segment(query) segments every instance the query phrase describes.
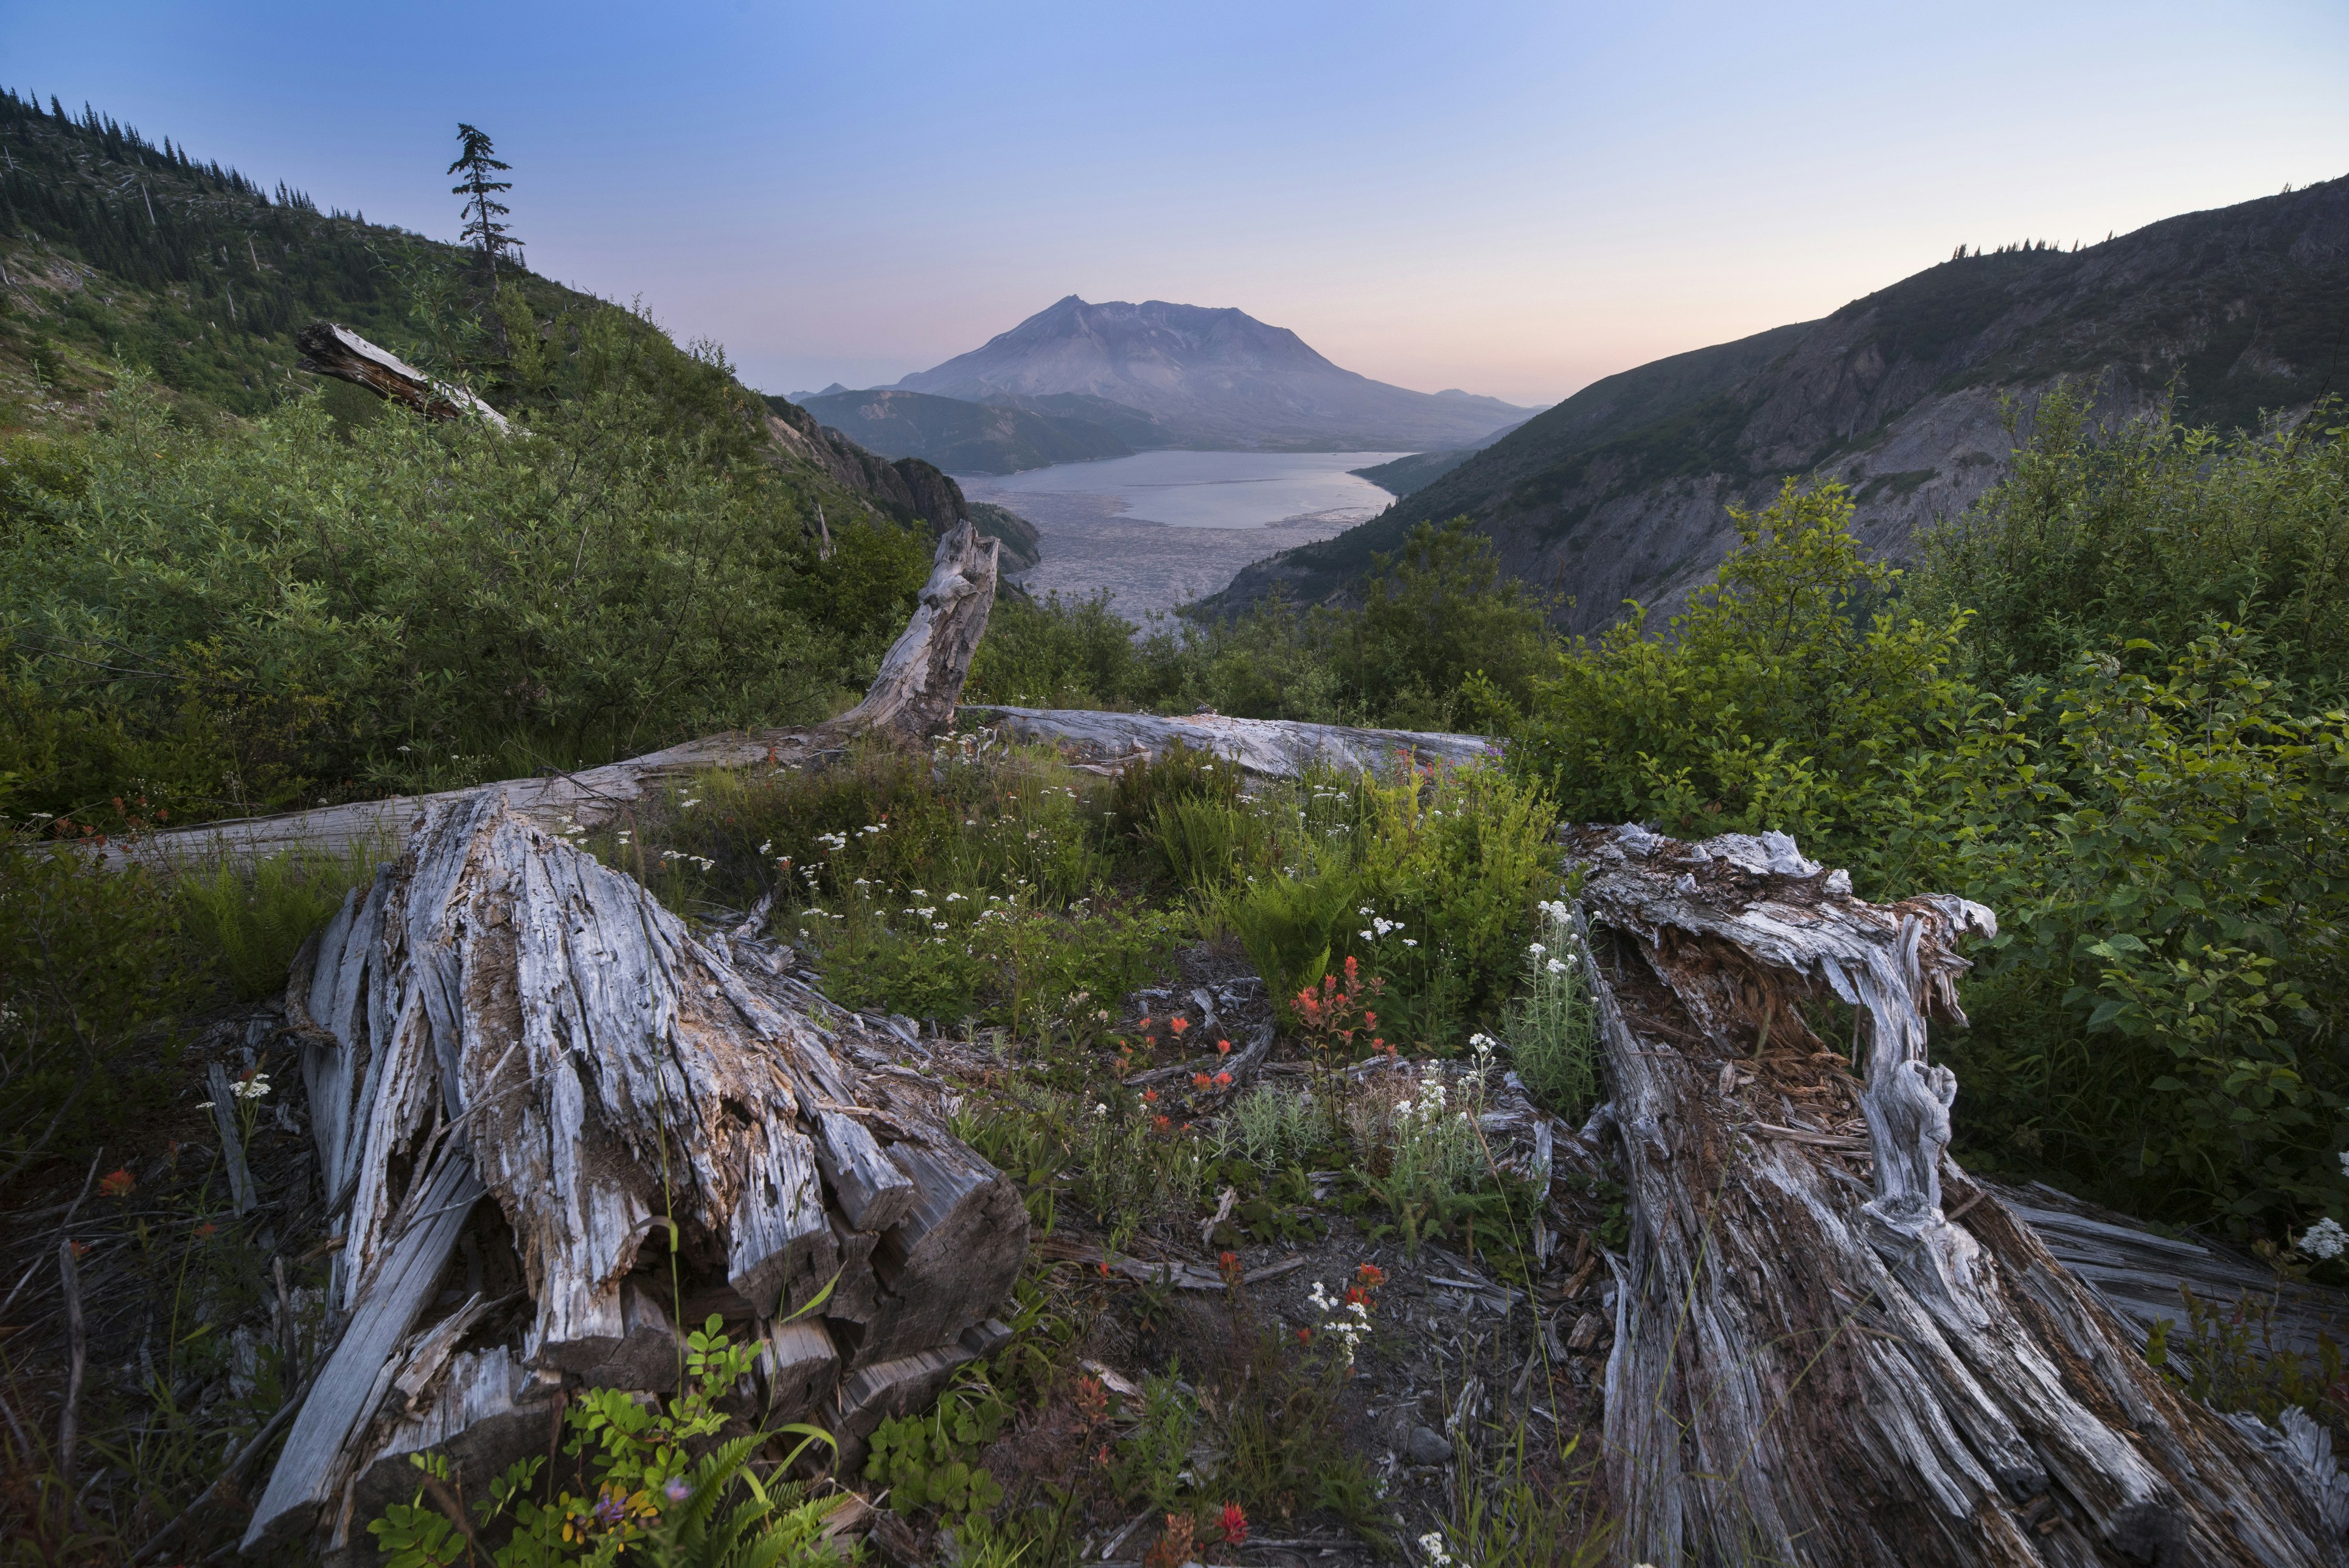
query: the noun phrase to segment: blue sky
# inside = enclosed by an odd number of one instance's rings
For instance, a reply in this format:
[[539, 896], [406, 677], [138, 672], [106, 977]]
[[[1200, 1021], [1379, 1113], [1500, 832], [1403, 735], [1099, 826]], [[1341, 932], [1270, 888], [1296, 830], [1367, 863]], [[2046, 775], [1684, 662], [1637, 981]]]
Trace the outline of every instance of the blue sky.
[[443, 175], [460, 119], [488, 128], [513, 168], [515, 222], [536, 269], [618, 300], [638, 299], [678, 336], [713, 338], [766, 390], [880, 383], [966, 350], [1065, 294], [1237, 306], [1298, 333], [1342, 365], [1390, 381], [1547, 402], [1615, 369], [1825, 312], [1975, 242], [2085, 239], [2349, 171], [2349, 6], [2332, 4], [1613, 5], [1029, 5], [567, 4], [0, 4], [0, 80], [101, 110], [327, 203], [445, 237], [459, 222]]

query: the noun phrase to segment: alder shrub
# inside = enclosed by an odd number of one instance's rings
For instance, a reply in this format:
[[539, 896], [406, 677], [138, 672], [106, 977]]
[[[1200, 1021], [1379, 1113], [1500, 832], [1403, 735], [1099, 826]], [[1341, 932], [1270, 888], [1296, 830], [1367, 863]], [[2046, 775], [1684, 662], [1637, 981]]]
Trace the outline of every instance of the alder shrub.
[[144, 792], [187, 817], [460, 783], [648, 749], [667, 739], [745, 724], [812, 721], [864, 682], [908, 614], [929, 555], [926, 540], [885, 520], [833, 524], [836, 553], [822, 561], [805, 533], [813, 481], [777, 467], [748, 413], [730, 407], [723, 363], [683, 355], [618, 311], [578, 323], [564, 389], [502, 437], [475, 420], [430, 424], [394, 407], [357, 427], [340, 425], [309, 395], [246, 423], [188, 428], [152, 385], [127, 377], [88, 436], [60, 437], [0, 471], [0, 626], [14, 664], [5, 704], [24, 719], [0, 743], [0, 812], [81, 810], [143, 779]]
[[[1678, 836], [1783, 829], [1878, 900], [1945, 890], [1988, 903], [2002, 925], [1961, 990], [1973, 1027], [1940, 1031], [1933, 1049], [1960, 1074], [1960, 1151], [1982, 1167], [2050, 1180], [2130, 1212], [2281, 1243], [2323, 1217], [2349, 1214], [2349, 1067], [2342, 1033], [2349, 995], [2349, 716], [2340, 708], [2340, 597], [2329, 590], [2349, 533], [2343, 431], [2323, 423], [2224, 438], [2154, 420], [2100, 428], [2072, 416], [2050, 398], [2009, 480], [1926, 543], [1915, 583], [1859, 552], [1840, 487], [1789, 485], [1768, 510], [1740, 520], [1741, 547], [1661, 639], [1635, 624], [1568, 650], [1512, 749], [1513, 765], [1552, 789], [1569, 820], [1642, 820]], [[2203, 566], [2230, 577], [2231, 600], [2184, 594]]]

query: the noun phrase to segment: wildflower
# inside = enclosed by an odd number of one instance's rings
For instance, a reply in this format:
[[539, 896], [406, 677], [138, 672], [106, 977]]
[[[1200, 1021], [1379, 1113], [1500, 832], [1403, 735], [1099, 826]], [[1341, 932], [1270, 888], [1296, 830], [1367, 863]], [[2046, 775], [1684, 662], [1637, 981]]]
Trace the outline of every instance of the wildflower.
[[1228, 1088], [1234, 1080], [1233, 1076], [1228, 1070], [1218, 1071], [1212, 1081], [1217, 1088]]
[[1201, 1090], [1208, 1089], [1212, 1081], [1209, 1076], [1204, 1072], [1195, 1073], [1193, 1079], [1194, 1088]]
[[1217, 1051], [1220, 1056], [1227, 1056], [1231, 1050], [1231, 1043], [1226, 1039], [1219, 1039], [1217, 1043]]
[[1414, 947], [1419, 944], [1415, 939], [1402, 938], [1402, 944], [1408, 947]]
[[1105, 1103], [1097, 1103], [1095, 1109], [1096, 1117], [1104, 1118], [1108, 1115], [1108, 1108]]
[[1107, 1416], [1107, 1391], [1102, 1379], [1092, 1375], [1076, 1378], [1074, 1401], [1078, 1410], [1090, 1423], [1097, 1423]]
[[1158, 1098], [1156, 1091], [1153, 1089], [1145, 1089], [1143, 1098], [1146, 1103], [1155, 1103]]
[[1451, 1568], [1454, 1560], [1446, 1550], [1440, 1531], [1431, 1531], [1419, 1538], [1418, 1544], [1427, 1556], [1432, 1568]]
[[2317, 1259], [2332, 1259], [2339, 1256], [2349, 1248], [2349, 1232], [2329, 1216], [2321, 1220], [2302, 1234], [2299, 1242], [2300, 1250]]
[[1544, 944], [1537, 942], [1529, 944], [1527, 950], [1530, 954], [1539, 958], [1548, 951]]
[[1169, 1020], [1169, 1029], [1178, 1037], [1186, 1030], [1189, 1026], [1186, 1018], [1179, 1015]]
[[239, 1101], [256, 1101], [265, 1098], [271, 1091], [271, 1085], [267, 1075], [256, 1068], [250, 1070], [232, 1087], [232, 1092]]
[[1164, 1114], [1159, 1114], [1154, 1119], [1154, 1124], [1157, 1130], [1163, 1132], [1168, 1130], [1171, 1126], [1171, 1118]]
[[1356, 1274], [1357, 1280], [1365, 1289], [1375, 1289], [1385, 1284], [1385, 1277], [1382, 1271], [1375, 1264], [1365, 1262], [1357, 1268]]
[[663, 1494], [672, 1503], [682, 1503], [691, 1496], [691, 1487], [681, 1475], [670, 1479], [663, 1488]]
[[1300, 1344], [1309, 1344], [1312, 1337], [1312, 1330], [1309, 1327], [1301, 1327], [1296, 1331], [1296, 1336]]
[[1218, 1266], [1219, 1273], [1227, 1285], [1237, 1285], [1240, 1282], [1242, 1272], [1240, 1261], [1236, 1252], [1226, 1250], [1219, 1253]]
[[1245, 1542], [1248, 1534], [1248, 1525], [1241, 1506], [1237, 1503], [1226, 1503], [1222, 1509], [1219, 1522], [1225, 1544], [1238, 1545]]
[[129, 1195], [134, 1188], [134, 1180], [126, 1169], [119, 1169], [102, 1179], [98, 1185], [101, 1195], [110, 1198], [119, 1198]]
[[[91, 1250], [91, 1243], [77, 1241], [67, 1243], [77, 1263]], [[200, 1236], [208, 1233], [214, 1227], [207, 1226], [198, 1233]]]
[[208, 1240], [217, 1233], [218, 1227], [215, 1223], [207, 1222], [197, 1227], [193, 1233], [195, 1239], [202, 1241]]
[[2349, 1150], [2345, 1150], [2338, 1156], [2344, 1177], [2349, 1177]]
[[773, 842], [770, 840], [762, 842], [758, 852], [762, 858], [771, 851]]

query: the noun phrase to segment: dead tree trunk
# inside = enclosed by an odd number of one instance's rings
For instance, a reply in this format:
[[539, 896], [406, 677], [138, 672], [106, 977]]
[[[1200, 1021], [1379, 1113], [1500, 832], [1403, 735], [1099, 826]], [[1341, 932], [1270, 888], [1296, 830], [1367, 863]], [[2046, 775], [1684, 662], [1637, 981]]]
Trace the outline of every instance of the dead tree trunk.
[[356, 384], [390, 401], [399, 402], [431, 419], [448, 419], [468, 415], [482, 418], [502, 434], [511, 428], [505, 417], [471, 392], [437, 380], [344, 326], [320, 320], [301, 330], [295, 342], [303, 356], [300, 367]]
[[[1027, 1216], [1018, 1191], [950, 1131], [938, 1092], [819, 996], [700, 941], [630, 878], [605, 868], [536, 819], [549, 794], [535, 783], [469, 791], [433, 807], [399, 860], [350, 901], [300, 960], [288, 992], [327, 1201], [346, 1216], [330, 1305], [347, 1325], [294, 1426], [245, 1539], [250, 1551], [303, 1539], [338, 1548], [413, 1479], [404, 1456], [437, 1445], [459, 1465], [471, 1497], [512, 1460], [543, 1450], [566, 1384], [666, 1390], [679, 1375], [678, 1320], [717, 1315], [766, 1344], [765, 1418], [823, 1422], [852, 1443], [978, 1352], [1027, 1252]], [[991, 598], [994, 548], [965, 528], [941, 546], [939, 572], [866, 706], [888, 733], [910, 735], [951, 706]], [[819, 1313], [789, 1320], [836, 1280]], [[860, 726], [846, 720], [822, 732], [833, 743]]]
[[1207, 713], [1175, 717], [1081, 710], [1043, 710], [1001, 707], [973, 707], [967, 713], [1021, 739], [1056, 744], [1111, 765], [1163, 754], [1179, 747], [1215, 754], [1259, 777], [1288, 777], [1316, 763], [1345, 771], [1384, 769], [1399, 755], [1420, 762], [1457, 764], [1498, 758], [1500, 743], [1478, 736], [1371, 729], [1295, 721], [1251, 720]]
[[[1955, 1078], [1926, 1058], [1927, 1014], [1957, 1021], [1958, 939], [1995, 932], [1990, 911], [1946, 894], [1870, 906], [1778, 834], [1685, 844], [1629, 827], [1574, 836], [1588, 873], [1579, 905], [1596, 930], [1588, 955], [1633, 1223], [1607, 1377], [1606, 1449], [1628, 1562], [1979, 1568], [1986, 1564], [2343, 1563], [2343, 1514], [2332, 1466], [2256, 1423], [2221, 1418], [2177, 1393], [2143, 1362], [2137, 1336], [1999, 1201], [1947, 1159]], [[1859, 1077], [1807, 1020], [1836, 1000], [1856, 1008]]]
[[500, 793], [510, 810], [545, 826], [570, 821], [591, 829], [609, 822], [671, 780], [705, 769], [803, 760], [868, 729], [902, 739], [951, 725], [968, 666], [988, 620], [994, 595], [997, 545], [965, 522], [938, 542], [931, 577], [905, 633], [891, 648], [864, 701], [850, 713], [815, 728], [774, 728], [704, 737], [647, 755], [587, 769], [414, 797], [359, 802], [269, 817], [217, 822], [109, 845], [100, 857], [117, 862], [135, 855], [170, 861], [262, 857], [304, 849], [340, 853], [355, 844], [382, 844], [397, 850], [434, 810], [460, 806], [491, 790]]

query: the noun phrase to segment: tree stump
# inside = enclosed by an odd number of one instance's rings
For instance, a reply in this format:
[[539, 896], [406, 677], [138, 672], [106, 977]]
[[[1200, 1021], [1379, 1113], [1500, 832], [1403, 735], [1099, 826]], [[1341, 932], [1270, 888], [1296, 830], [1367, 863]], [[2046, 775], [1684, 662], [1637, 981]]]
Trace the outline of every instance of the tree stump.
[[[1606, 1383], [1607, 1462], [1627, 1562], [1979, 1568], [1985, 1564], [2344, 1563], [2342, 1485], [2328, 1452], [2242, 1418], [2221, 1418], [2176, 1391], [2142, 1360], [2140, 1338], [1999, 1200], [1947, 1158], [1956, 1080], [1926, 1057], [1928, 1013], [1957, 1022], [1958, 939], [1996, 930], [1989, 910], [1944, 894], [1871, 906], [1777, 834], [1682, 843], [1630, 826], [1568, 835], [1588, 874], [1578, 906], [1596, 932], [1586, 945], [1632, 1220]], [[1857, 1074], [1812, 1025], [1837, 1001], [1855, 1008]]]
[[[544, 1449], [564, 1386], [673, 1388], [682, 1357], [678, 1326], [712, 1309], [760, 1345], [767, 1387], [753, 1406], [781, 1419], [857, 1420], [961, 1361], [1010, 1287], [1027, 1252], [1028, 1219], [1018, 1190], [951, 1132], [936, 1088], [890, 1062], [896, 1047], [787, 978], [733, 964], [725, 942], [703, 943], [631, 878], [604, 867], [543, 820], [554, 794], [529, 781], [460, 792], [431, 806], [401, 856], [304, 949], [287, 995], [327, 1198], [346, 1217], [329, 1304], [348, 1324], [298, 1417], [244, 1539], [248, 1553], [304, 1540], [330, 1552], [356, 1541], [419, 1448], [448, 1451], [470, 1497], [512, 1460]], [[948, 718], [992, 598], [995, 549], [965, 528], [944, 542], [921, 607], [863, 708], [812, 737], [825, 746], [866, 727], [906, 738]], [[517, 1287], [494, 1305], [464, 1285], [468, 1267]]]

